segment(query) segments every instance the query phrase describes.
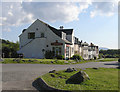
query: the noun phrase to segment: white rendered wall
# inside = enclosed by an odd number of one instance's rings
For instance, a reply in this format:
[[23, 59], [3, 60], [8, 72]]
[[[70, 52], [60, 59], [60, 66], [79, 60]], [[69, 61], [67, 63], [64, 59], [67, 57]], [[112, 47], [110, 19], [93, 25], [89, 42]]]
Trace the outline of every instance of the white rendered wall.
[[[36, 21], [20, 36], [21, 41], [20, 39], [20, 46], [23, 45], [24, 45], [30, 41], [30, 39], [28, 39], [28, 32], [35, 32], [35, 36], [38, 37], [40, 37], [40, 33], [43, 32], [44, 32], [45, 36], [45, 38], [37, 38], [35, 39], [31, 42], [19, 50], [19, 53], [23, 53], [25, 56], [26, 57], [32, 58], [30, 57], [39, 58], [44, 58], [44, 53], [43, 55], [42, 49], [48, 50], [52, 50], [52, 48], [51, 43], [56, 42], [57, 39], [59, 41], [57, 42], [63, 43], [62, 48], [62, 55], [64, 55], [65, 49], [64, 50], [65, 46], [65, 42], [58, 36], [54, 33], [44, 24], [38, 20]], [[38, 30], [35, 29], [38, 28]], [[48, 47], [45, 46], [48, 45]]]

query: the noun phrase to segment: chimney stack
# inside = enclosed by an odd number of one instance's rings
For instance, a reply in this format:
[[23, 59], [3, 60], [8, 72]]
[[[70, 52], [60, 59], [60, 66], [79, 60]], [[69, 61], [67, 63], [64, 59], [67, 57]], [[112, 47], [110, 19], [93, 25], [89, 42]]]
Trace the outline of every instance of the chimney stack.
[[60, 26], [61, 31], [64, 27], [62, 26]]

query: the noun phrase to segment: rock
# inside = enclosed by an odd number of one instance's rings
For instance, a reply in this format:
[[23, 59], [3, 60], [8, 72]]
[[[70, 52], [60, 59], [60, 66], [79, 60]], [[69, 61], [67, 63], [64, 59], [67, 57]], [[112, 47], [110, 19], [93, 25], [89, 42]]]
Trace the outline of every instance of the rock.
[[59, 78], [62, 78], [62, 76], [59, 76]]
[[83, 71], [79, 71], [79, 72], [70, 77], [66, 82], [68, 84], [80, 84], [80, 83], [85, 81], [89, 79], [90, 79], [88, 75]]
[[51, 74], [50, 73], [51, 77], [55, 77], [55, 75]]
[[98, 70], [98, 68], [94, 68], [96, 67], [92, 68]]
[[53, 63], [53, 61], [50, 62]]
[[73, 69], [69, 68], [66, 68], [68, 69], [64, 72], [73, 72]]
[[21, 60], [24, 62], [25, 62], [25, 60]]
[[58, 75], [60, 73], [54, 73]]
[[55, 70], [51, 70], [53, 71], [49, 71], [49, 73], [55, 73], [57, 71]]
[[20, 63], [20, 59], [13, 59], [13, 61], [16, 61], [14, 62]]
[[28, 62], [34, 62], [32, 60], [28, 60]]
[[42, 63], [42, 61], [39, 62]]
[[73, 71], [77, 71], [77, 69], [73, 68], [72, 67]]

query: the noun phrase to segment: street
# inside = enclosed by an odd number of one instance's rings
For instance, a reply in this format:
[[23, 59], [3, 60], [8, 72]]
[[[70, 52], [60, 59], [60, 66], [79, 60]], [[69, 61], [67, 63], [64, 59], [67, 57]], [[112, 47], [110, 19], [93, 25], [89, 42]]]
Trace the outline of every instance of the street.
[[80, 69], [88, 68], [99, 67], [110, 68], [114, 68], [118, 67], [118, 62], [116, 61], [111, 61], [109, 62], [90, 62], [81, 64], [65, 65], [54, 65], [50, 64], [52, 65], [46, 64], [2, 64], [2, 66], [0, 64], [0, 68], [2, 67], [2, 89], [5, 90], [37, 90], [32, 86], [32, 82], [38, 77], [44, 74], [49, 72], [50, 71], [55, 69], [56, 70], [63, 70], [69, 68], [69, 67], [74, 68], [82, 68]]

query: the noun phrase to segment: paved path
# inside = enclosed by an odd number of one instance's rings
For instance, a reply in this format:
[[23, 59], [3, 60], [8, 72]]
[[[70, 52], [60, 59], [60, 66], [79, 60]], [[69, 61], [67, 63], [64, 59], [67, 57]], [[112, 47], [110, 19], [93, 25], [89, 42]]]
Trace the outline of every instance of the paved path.
[[49, 71], [54, 69], [57, 70], [63, 70], [69, 67], [74, 68], [80, 68], [84, 69], [85, 68], [100, 67], [110, 68], [114, 68], [118, 67], [118, 63], [117, 61], [114, 61], [110, 62], [90, 62], [81, 64], [67, 65], [56, 65], [40, 64], [2, 64], [2, 66], [1, 65], [0, 68], [2, 67], [2, 81], [3, 81], [2, 84], [3, 90], [36, 90], [33, 86], [32, 88], [32, 83], [34, 80], [36, 78], [44, 74], [49, 72]]

